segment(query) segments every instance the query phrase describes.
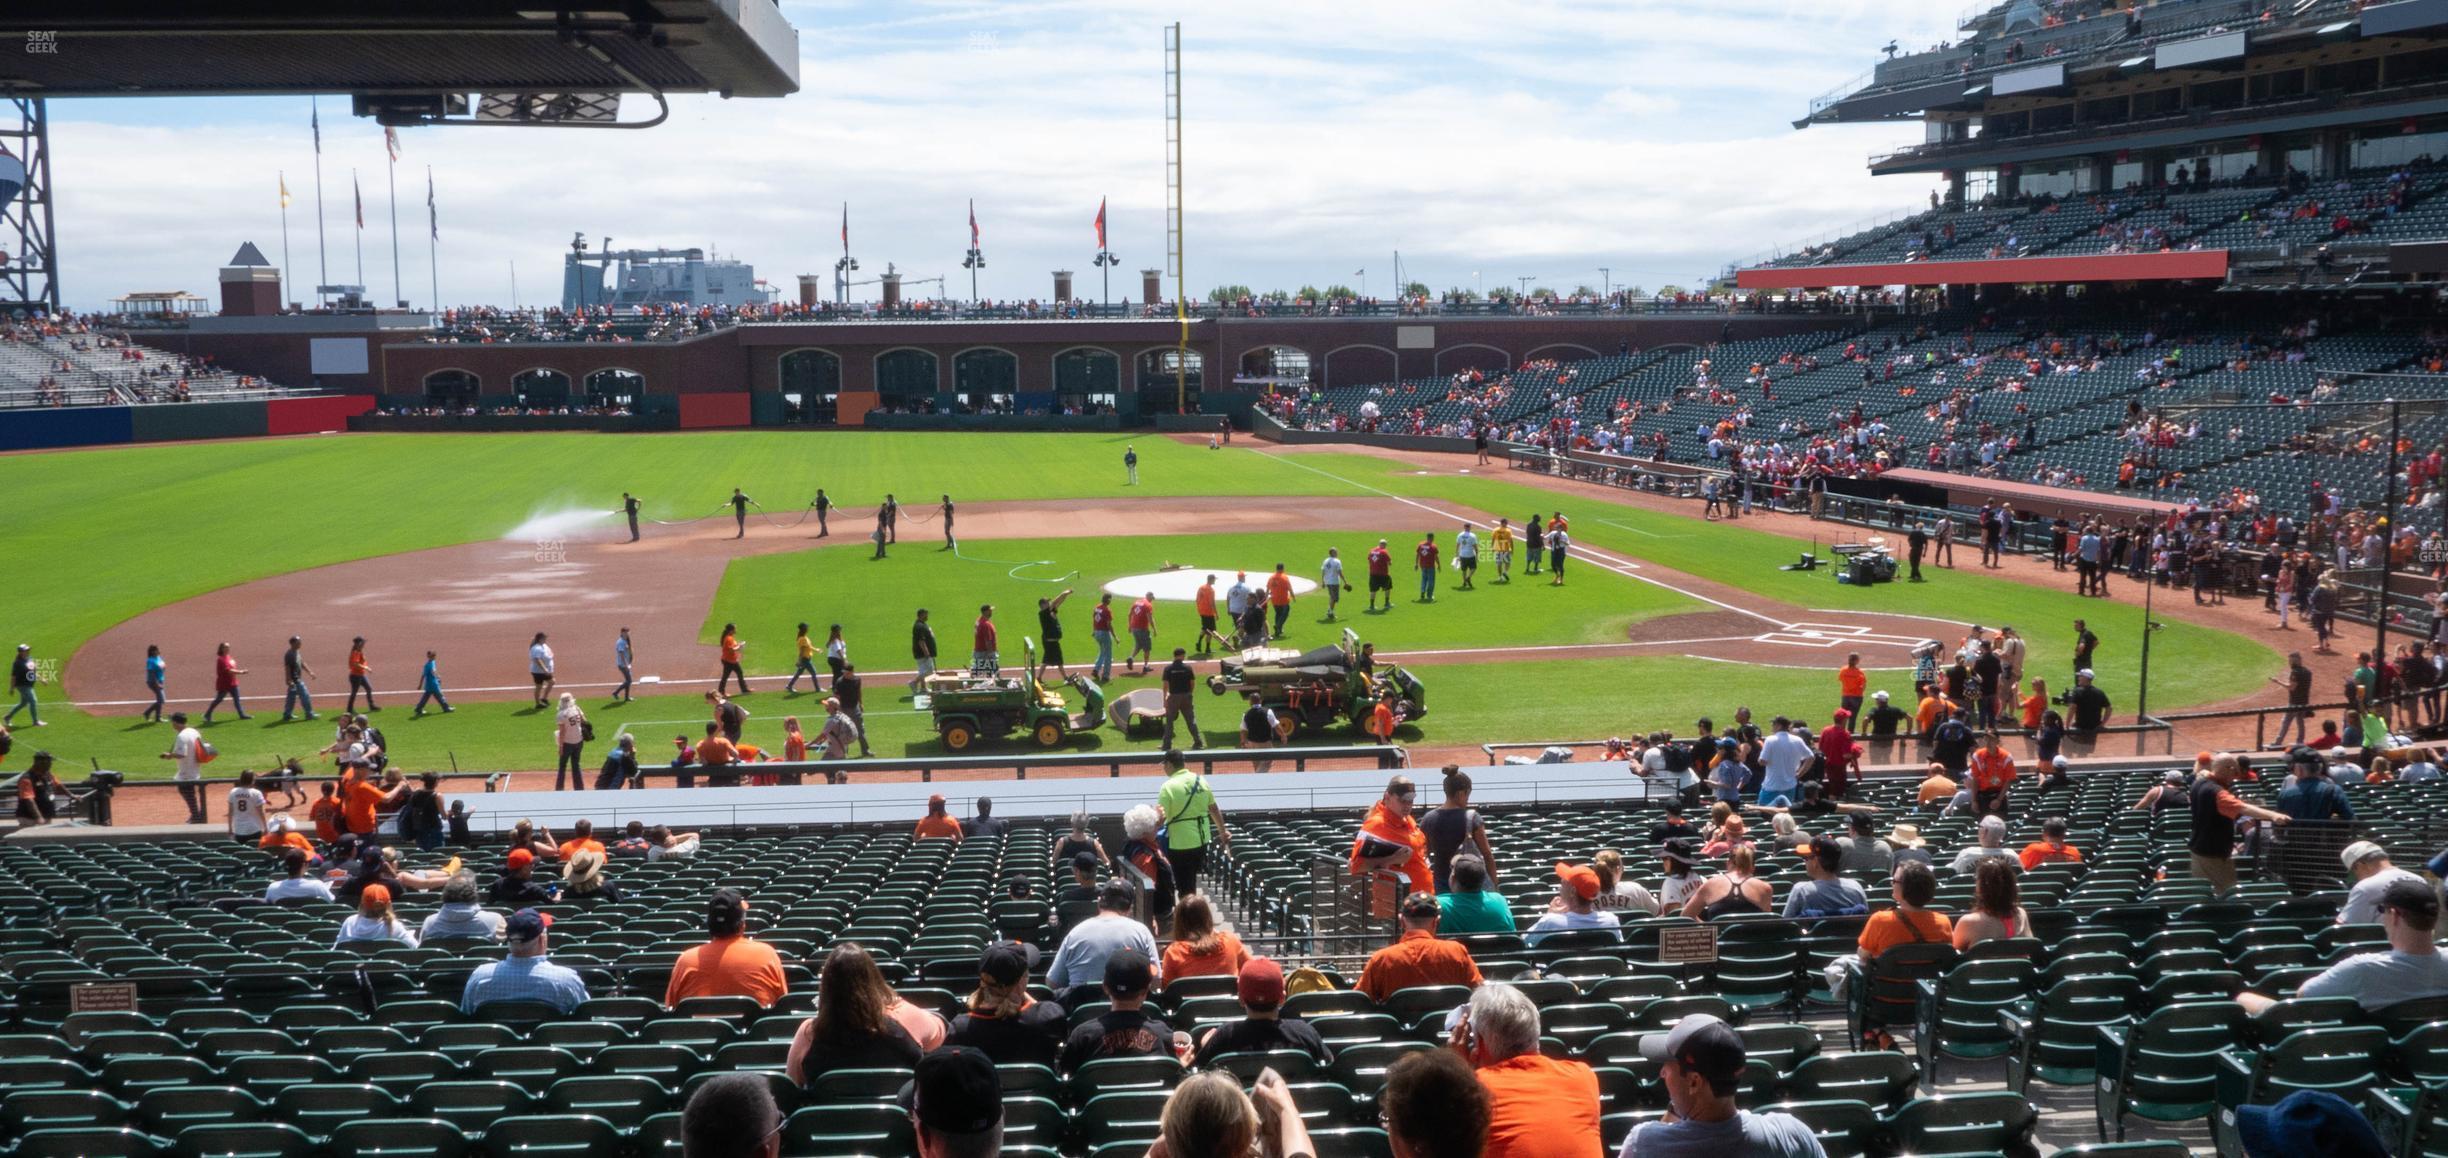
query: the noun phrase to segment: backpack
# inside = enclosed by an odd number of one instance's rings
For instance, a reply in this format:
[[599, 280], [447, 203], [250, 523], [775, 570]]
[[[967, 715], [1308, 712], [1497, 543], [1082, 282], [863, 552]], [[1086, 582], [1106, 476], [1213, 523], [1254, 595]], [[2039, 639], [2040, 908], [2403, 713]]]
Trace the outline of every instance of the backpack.
[[1669, 742], [1663, 746], [1662, 758], [1667, 771], [1678, 776], [1691, 770], [1692, 764], [1692, 752], [1690, 746], [1679, 742]]
[[218, 758], [218, 752], [216, 747], [208, 741], [199, 739], [195, 746], [194, 754], [195, 762], [199, 765], [210, 763]]

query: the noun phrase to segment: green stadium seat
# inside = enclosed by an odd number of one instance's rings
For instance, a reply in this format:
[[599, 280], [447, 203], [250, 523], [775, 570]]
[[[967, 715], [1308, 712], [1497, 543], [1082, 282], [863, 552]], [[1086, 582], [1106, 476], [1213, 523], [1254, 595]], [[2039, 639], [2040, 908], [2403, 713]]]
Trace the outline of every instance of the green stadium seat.
[[483, 1132], [483, 1148], [493, 1158], [585, 1158], [622, 1152], [623, 1139], [619, 1130], [602, 1118], [585, 1115], [525, 1115], [501, 1118], [489, 1124]]
[[315, 1139], [292, 1125], [262, 1122], [226, 1122], [190, 1126], [178, 1133], [175, 1142], [175, 1151], [179, 1158], [309, 1158], [320, 1153]]

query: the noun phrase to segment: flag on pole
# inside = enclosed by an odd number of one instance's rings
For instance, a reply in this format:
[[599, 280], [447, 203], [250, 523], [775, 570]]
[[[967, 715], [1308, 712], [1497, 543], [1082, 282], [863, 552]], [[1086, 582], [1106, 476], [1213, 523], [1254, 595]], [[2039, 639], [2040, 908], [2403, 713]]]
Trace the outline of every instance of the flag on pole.
[[285, 172], [279, 176], [279, 199], [280, 207], [284, 209], [289, 207], [291, 200], [291, 196], [285, 185]]
[[969, 225], [971, 232], [971, 249], [979, 249], [979, 230], [974, 208], [974, 201], [972, 198], [969, 203]]
[[356, 227], [361, 231], [364, 227], [362, 195], [356, 174], [352, 171], [352, 190], [355, 208], [354, 210]]
[[1107, 248], [1106, 217], [1106, 200], [1101, 197], [1099, 209], [1095, 219], [1095, 227], [1098, 245], [1101, 250]]
[[310, 113], [310, 124], [313, 134], [314, 151], [319, 157], [321, 150], [319, 122], [319, 106]]
[[428, 176], [428, 191], [427, 202], [429, 213], [429, 237], [438, 241], [438, 212], [436, 205], [432, 174], [429, 167]]
[[849, 242], [849, 231], [847, 205], [845, 201], [842, 212], [841, 239], [843, 246], [847, 249]]
[[396, 163], [400, 155], [399, 142], [395, 128], [386, 126], [384, 130], [385, 146], [391, 162]]

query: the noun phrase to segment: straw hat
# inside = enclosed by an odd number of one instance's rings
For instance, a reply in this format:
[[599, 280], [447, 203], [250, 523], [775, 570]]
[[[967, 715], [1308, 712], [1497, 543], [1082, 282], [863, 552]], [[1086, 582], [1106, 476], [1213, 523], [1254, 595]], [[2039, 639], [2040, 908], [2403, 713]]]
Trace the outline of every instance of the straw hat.
[[567, 884], [574, 888], [591, 888], [600, 882], [605, 862], [605, 856], [588, 848], [574, 853], [565, 867], [564, 873]]
[[1921, 837], [1917, 825], [1906, 823], [1898, 823], [1892, 828], [1889, 838], [1890, 843], [1899, 847], [1916, 848], [1924, 847], [1926, 841]]

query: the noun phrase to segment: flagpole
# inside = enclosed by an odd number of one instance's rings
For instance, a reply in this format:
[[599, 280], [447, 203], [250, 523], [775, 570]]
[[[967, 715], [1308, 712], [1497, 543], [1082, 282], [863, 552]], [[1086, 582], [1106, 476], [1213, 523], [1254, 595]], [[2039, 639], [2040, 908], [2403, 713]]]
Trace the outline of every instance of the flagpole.
[[361, 184], [357, 170], [352, 166], [352, 186], [354, 210], [356, 271], [355, 282], [358, 293], [362, 296], [364, 283], [362, 245], [363, 236]]
[[391, 239], [394, 263], [394, 305], [404, 302], [404, 291], [402, 287], [398, 227], [396, 189], [396, 151], [387, 149], [389, 154], [388, 175], [391, 227]]
[[438, 218], [435, 204], [431, 168], [429, 164], [428, 169], [429, 246], [429, 272], [432, 278], [432, 288], [431, 309], [438, 315], [440, 311], [440, 297], [438, 287]]
[[314, 101], [311, 123], [313, 132], [317, 210], [318, 256], [318, 304], [323, 304], [322, 287], [329, 284], [325, 217], [321, 163], [321, 153], [319, 126], [319, 99]]
[[289, 226], [287, 212], [289, 198], [285, 185], [285, 170], [278, 173], [283, 244], [282, 282], [284, 301], [280, 304], [285, 308], [287, 294], [295, 292], [292, 280]]

